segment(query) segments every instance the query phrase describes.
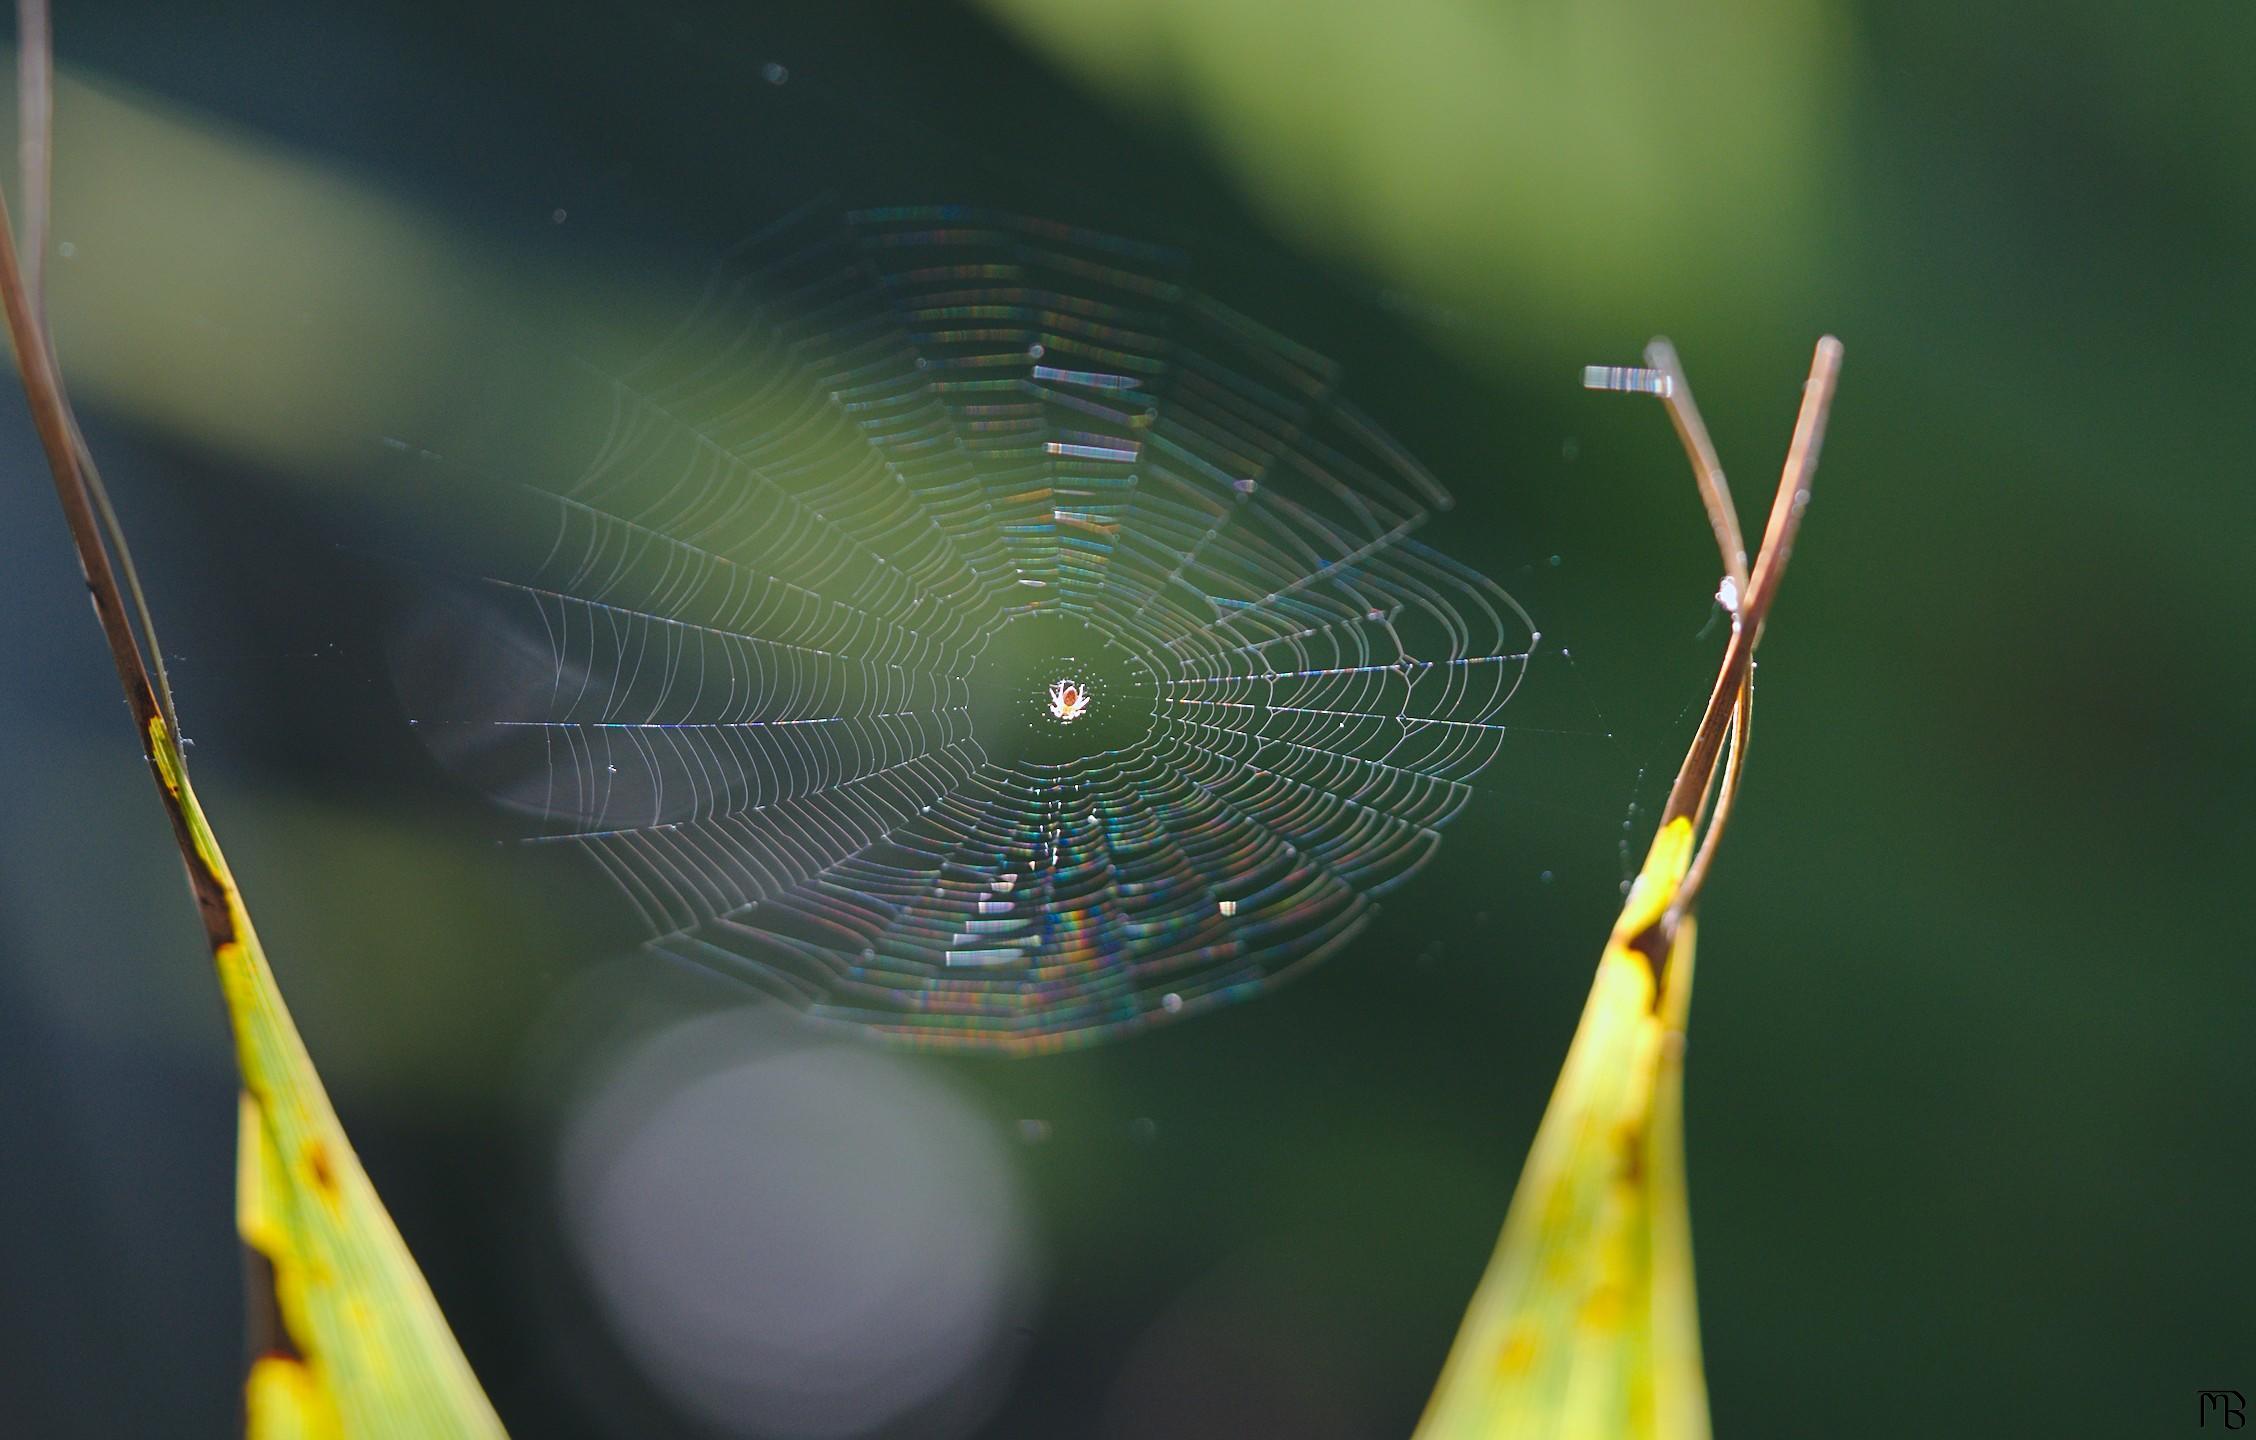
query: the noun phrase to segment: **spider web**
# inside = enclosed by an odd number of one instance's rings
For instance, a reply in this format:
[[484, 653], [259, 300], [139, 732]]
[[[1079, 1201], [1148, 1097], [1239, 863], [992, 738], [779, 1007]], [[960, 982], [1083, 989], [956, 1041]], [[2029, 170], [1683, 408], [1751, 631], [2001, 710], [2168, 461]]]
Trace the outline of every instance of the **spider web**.
[[[1333, 364], [1192, 289], [1179, 252], [1035, 219], [953, 206], [798, 216], [728, 256], [681, 325], [629, 365], [585, 369], [583, 410], [600, 417], [584, 468], [568, 479], [477, 471], [424, 451], [413, 461], [491, 508], [488, 527], [519, 547], [466, 582], [460, 606], [409, 644], [402, 685], [433, 753], [541, 826], [529, 843], [576, 847], [602, 869], [648, 929], [648, 949], [736, 977], [818, 1016], [921, 1045], [1037, 1050], [1091, 1041], [1251, 996], [1337, 949], [1370, 923], [1379, 897], [1425, 866], [1506, 732], [1500, 719], [1542, 637], [1509, 593], [1420, 539], [1450, 498], [1439, 482], [1340, 395]], [[973, 722], [972, 674], [994, 637], [1024, 618], [1075, 620], [1123, 654], [1151, 711], [1069, 764], [998, 757]]]

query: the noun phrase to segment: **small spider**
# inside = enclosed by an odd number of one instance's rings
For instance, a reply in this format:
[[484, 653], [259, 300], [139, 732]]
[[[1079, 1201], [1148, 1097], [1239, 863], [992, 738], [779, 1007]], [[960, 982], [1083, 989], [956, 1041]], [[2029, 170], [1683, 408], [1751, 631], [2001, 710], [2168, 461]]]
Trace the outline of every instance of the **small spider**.
[[1085, 713], [1090, 699], [1089, 692], [1075, 680], [1057, 680], [1049, 688], [1049, 713], [1062, 723], [1071, 723]]

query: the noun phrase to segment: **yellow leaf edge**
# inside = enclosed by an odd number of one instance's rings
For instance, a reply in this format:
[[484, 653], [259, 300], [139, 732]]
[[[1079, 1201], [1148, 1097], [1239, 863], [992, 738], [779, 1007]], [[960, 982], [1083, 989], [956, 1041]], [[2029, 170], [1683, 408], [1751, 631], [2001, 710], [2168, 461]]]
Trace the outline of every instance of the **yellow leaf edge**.
[[237, 1223], [242, 1239], [268, 1266], [284, 1334], [252, 1363], [244, 1388], [250, 1440], [498, 1440], [506, 1435], [415, 1262], [346, 1137], [283, 998], [217, 840], [187, 778], [178, 749], [160, 714], [148, 721], [148, 750], [207, 880], [225, 903], [230, 939], [214, 945], [214, 959], [234, 1036], [240, 1079]]
[[1694, 964], [1695, 924], [1689, 915], [1677, 922], [1666, 957], [1657, 963], [1646, 948], [1685, 877], [1693, 851], [1692, 822], [1680, 817], [1658, 832], [1605, 946], [1594, 983], [1510, 1205], [1501, 1234], [1416, 1433], [1416, 1440], [1499, 1440], [1535, 1436], [1566, 1440], [1708, 1440], [1710, 1428], [1697, 1325], [1682, 1122], [1682, 1063]]

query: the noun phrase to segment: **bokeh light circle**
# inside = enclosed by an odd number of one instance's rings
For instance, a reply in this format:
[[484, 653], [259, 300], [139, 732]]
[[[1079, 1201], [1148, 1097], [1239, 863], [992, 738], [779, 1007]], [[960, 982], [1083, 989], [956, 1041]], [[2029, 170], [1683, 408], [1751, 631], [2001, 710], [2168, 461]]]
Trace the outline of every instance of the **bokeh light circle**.
[[677, 1406], [725, 1434], [809, 1440], [881, 1434], [955, 1435], [975, 1424], [999, 1392], [1032, 1291], [1028, 1225], [1009, 1154], [990, 1122], [933, 1075], [868, 1048], [794, 1041], [748, 1012], [727, 1012], [670, 1026], [646, 1037], [570, 1118], [559, 1165], [564, 1229], [608, 1321], [643, 1373]]

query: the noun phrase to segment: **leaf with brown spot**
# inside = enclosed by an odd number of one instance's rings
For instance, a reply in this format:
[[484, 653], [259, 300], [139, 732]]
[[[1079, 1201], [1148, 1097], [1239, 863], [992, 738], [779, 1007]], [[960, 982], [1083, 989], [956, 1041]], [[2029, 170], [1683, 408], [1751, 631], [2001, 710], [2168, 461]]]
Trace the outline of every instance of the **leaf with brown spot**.
[[30, 407], [95, 609], [188, 873], [233, 1028], [239, 1074], [238, 1229], [258, 1260], [247, 1266], [256, 1352], [244, 1384], [248, 1432], [257, 1440], [500, 1440], [504, 1432], [344, 1133], [284, 1002], [210, 824], [196, 799], [176, 737], [154, 629], [117, 522], [62, 386], [37, 281], [45, 235], [51, 57], [44, 0], [19, 0], [27, 265], [20, 264], [7, 204], [0, 199], [0, 295]]
[[1523, 1170], [1498, 1242], [1416, 1433], [1420, 1440], [1707, 1440], [1710, 1429], [1695, 1302], [1682, 1127], [1684, 1034], [1694, 969], [1696, 899], [1741, 777], [1752, 704], [1752, 656], [1806, 503], [1842, 351], [1830, 336], [1819, 344], [1762, 548], [1750, 573], [1723, 475], [1674, 355], [1662, 340], [1648, 350], [1652, 371], [1592, 370], [1666, 400], [1694, 465], [1723, 560], [1733, 628], [1713, 692], [1645, 860], [1602, 951], [1597, 976]]

